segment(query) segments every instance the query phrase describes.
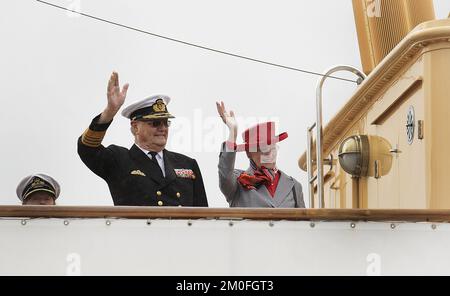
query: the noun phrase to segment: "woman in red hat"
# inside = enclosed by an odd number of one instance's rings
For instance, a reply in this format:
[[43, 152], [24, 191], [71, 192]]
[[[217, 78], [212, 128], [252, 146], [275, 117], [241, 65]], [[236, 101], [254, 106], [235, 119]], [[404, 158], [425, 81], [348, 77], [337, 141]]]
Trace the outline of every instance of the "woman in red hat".
[[[289, 136], [286, 132], [275, 136], [275, 122], [269, 122], [260, 123], [246, 130], [242, 135], [244, 144], [236, 145], [238, 127], [233, 111], [227, 112], [224, 103], [216, 103], [218, 112], [223, 121], [227, 126], [229, 130], [229, 140], [223, 144], [219, 159], [219, 185], [221, 190], [231, 207], [262, 207], [285, 208], [305, 208], [301, 184], [292, 177], [287, 175], [276, 167], [277, 151], [277, 143], [283, 141]], [[250, 166], [246, 171], [235, 169], [236, 152], [240, 152], [245, 151], [250, 162]]]

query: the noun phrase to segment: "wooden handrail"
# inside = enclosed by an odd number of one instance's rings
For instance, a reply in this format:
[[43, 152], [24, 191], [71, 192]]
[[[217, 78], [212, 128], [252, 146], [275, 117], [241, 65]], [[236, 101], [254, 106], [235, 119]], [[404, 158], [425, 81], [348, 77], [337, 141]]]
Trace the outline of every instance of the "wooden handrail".
[[0, 206], [0, 217], [17, 218], [113, 218], [140, 219], [227, 219], [278, 220], [309, 221], [379, 221], [426, 222], [450, 222], [450, 210], [417, 210], [379, 209], [370, 210], [350, 209], [283, 209], [249, 208], [206, 208], [152, 207], [74, 206]]

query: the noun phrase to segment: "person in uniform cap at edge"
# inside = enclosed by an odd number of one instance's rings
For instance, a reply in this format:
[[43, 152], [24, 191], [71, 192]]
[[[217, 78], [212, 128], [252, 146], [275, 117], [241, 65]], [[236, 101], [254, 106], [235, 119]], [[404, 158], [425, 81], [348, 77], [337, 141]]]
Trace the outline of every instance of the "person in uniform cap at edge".
[[23, 178], [18, 185], [16, 191], [17, 196], [21, 201], [23, 205], [55, 205], [55, 200], [59, 197], [60, 191], [60, 186], [56, 180], [49, 176], [45, 174], [34, 174]]
[[81, 159], [89, 169], [107, 182], [114, 204], [122, 206], [174, 206], [207, 207], [208, 204], [201, 173], [196, 160], [181, 154], [165, 150], [170, 124], [169, 118], [174, 118], [167, 109], [170, 98], [163, 95], [152, 96], [129, 106], [123, 110], [122, 115], [131, 120], [131, 131], [134, 137], [134, 145], [129, 149], [115, 145], [104, 147], [102, 143], [103, 138], [114, 117], [124, 103], [129, 85], [125, 84], [120, 90], [118, 73], [113, 72], [110, 78], [107, 89], [107, 105], [104, 111], [93, 119], [89, 127], [78, 140], [78, 153]]
[[[245, 144], [236, 145], [238, 127], [233, 110], [227, 113], [224, 103], [220, 103], [216, 103], [218, 112], [223, 121], [227, 126], [229, 130], [229, 137], [228, 141], [222, 144], [218, 167], [219, 175], [219, 186], [227, 201], [231, 207], [260, 207], [283, 208], [305, 208], [301, 184], [292, 177], [279, 170], [276, 165], [277, 153], [277, 143], [283, 141], [288, 137], [288, 133], [283, 133], [275, 137], [275, 122], [270, 122], [260, 123], [246, 130], [242, 135]], [[236, 152], [245, 151], [250, 162], [250, 166], [246, 171], [235, 169]]]

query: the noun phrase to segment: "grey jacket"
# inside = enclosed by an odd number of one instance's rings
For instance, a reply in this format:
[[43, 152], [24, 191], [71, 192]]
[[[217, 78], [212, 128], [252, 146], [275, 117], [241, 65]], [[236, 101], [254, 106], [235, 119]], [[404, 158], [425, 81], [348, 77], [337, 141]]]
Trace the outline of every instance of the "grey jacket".
[[[305, 208], [301, 184], [292, 177], [280, 171], [281, 173], [278, 185], [274, 197], [272, 197], [266, 187], [267, 186], [261, 186], [254, 190], [246, 190], [239, 184], [237, 179], [243, 171], [234, 168], [236, 156], [236, 152], [221, 152], [219, 158], [218, 170], [219, 172], [219, 186], [227, 201], [231, 207], [261, 207], [284, 208], [294, 208], [296, 204], [294, 198], [294, 189], [297, 200], [297, 207], [301, 208]], [[251, 168], [248, 168], [247, 173], [252, 172]]]

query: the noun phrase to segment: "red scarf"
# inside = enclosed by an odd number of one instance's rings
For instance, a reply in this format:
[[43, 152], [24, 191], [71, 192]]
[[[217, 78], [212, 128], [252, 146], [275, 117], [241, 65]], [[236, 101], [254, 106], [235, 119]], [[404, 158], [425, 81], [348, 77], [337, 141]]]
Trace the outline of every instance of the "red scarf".
[[245, 190], [253, 190], [257, 188], [262, 185], [270, 185], [275, 179], [279, 170], [275, 168], [273, 169], [269, 169], [264, 167], [258, 168], [254, 162], [250, 160], [251, 167], [253, 171], [253, 174], [247, 174], [246, 172], [242, 172], [238, 178], [238, 182], [242, 185]]

